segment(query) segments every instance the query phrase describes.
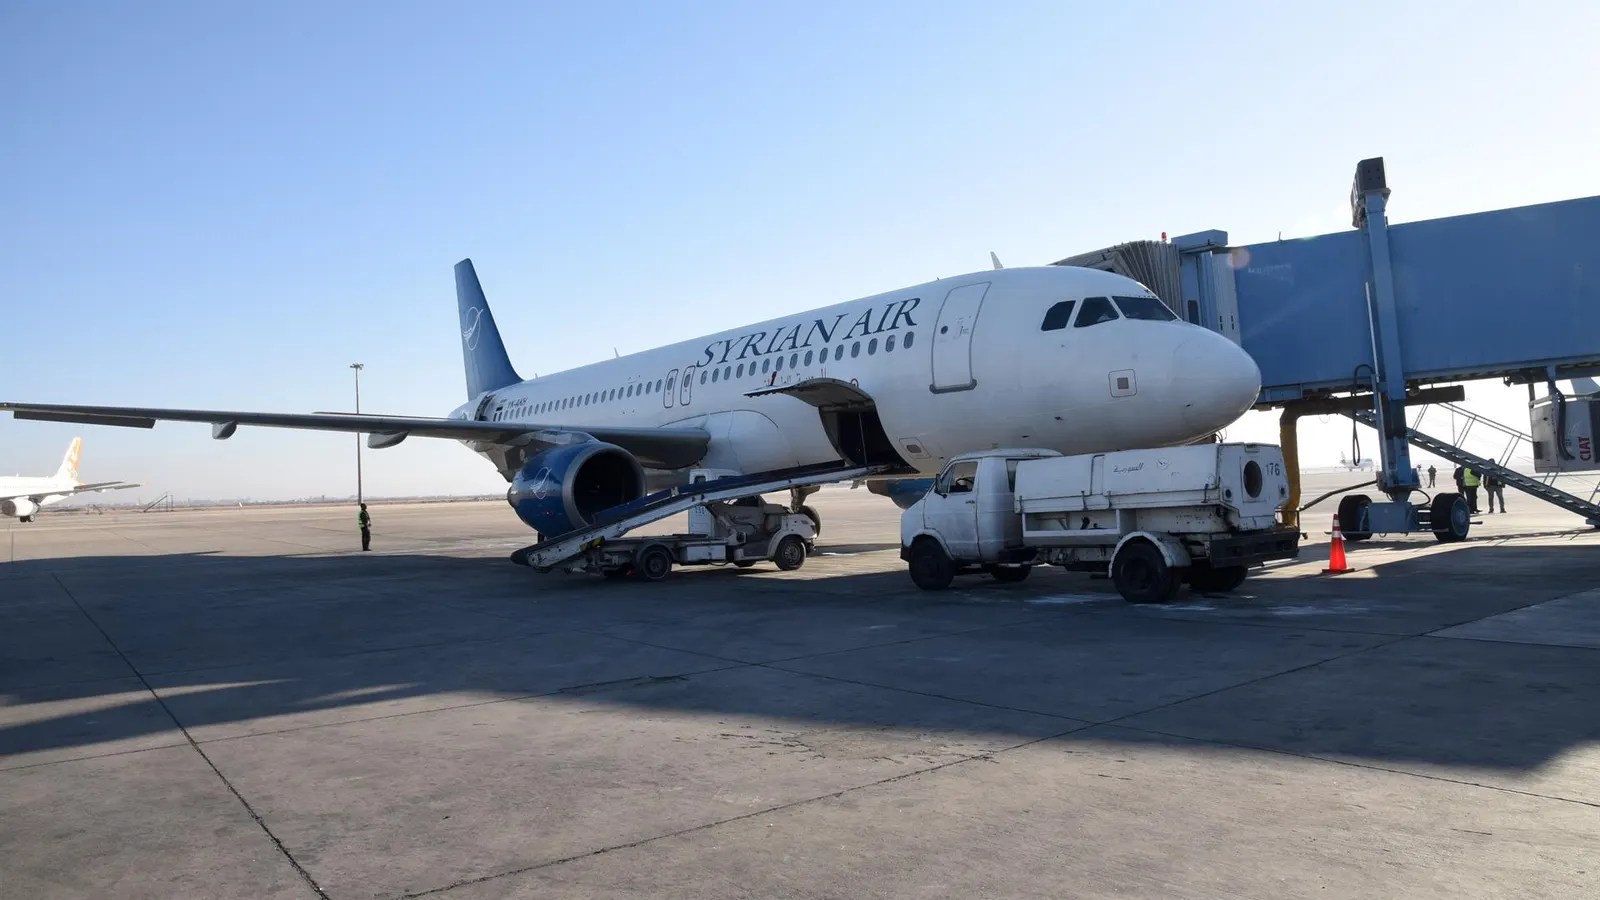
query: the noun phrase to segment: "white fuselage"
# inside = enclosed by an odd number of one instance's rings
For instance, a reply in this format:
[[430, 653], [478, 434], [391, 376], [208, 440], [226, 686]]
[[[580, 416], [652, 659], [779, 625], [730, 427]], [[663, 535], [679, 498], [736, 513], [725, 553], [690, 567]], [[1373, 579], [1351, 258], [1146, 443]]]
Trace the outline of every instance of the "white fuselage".
[[454, 417], [558, 426], [702, 426], [712, 437], [702, 466], [752, 473], [838, 460], [841, 456], [816, 405], [783, 393], [748, 398], [747, 393], [822, 378], [848, 382], [873, 400], [882, 429], [908, 473], [934, 475], [953, 455], [998, 447], [1042, 447], [1068, 454], [1179, 444], [1205, 437], [1226, 426], [1252, 405], [1259, 391], [1259, 371], [1244, 350], [1207, 329], [1180, 321], [1120, 318], [1043, 330], [1049, 313], [1065, 301], [1076, 301], [1073, 320], [1088, 298], [1154, 297], [1139, 283], [1111, 273], [1066, 266], [985, 271], [783, 317], [515, 384], [478, 397], [454, 411]]
[[17, 518], [30, 516], [40, 508], [56, 503], [66, 498], [77, 484], [72, 478], [61, 476], [38, 477], [10, 476], [0, 478], [0, 515]]

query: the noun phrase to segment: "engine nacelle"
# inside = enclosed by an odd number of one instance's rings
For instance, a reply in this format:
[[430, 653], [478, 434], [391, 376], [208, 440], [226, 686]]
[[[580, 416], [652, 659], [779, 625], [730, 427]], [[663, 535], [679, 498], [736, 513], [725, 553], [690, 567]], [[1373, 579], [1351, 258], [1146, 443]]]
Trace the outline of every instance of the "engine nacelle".
[[601, 511], [638, 499], [646, 493], [644, 469], [634, 456], [621, 448], [604, 442], [592, 441], [552, 448], [529, 458], [514, 478], [506, 498], [521, 520], [547, 538], [561, 535], [590, 524]]
[[908, 509], [924, 496], [934, 483], [934, 479], [922, 478], [913, 479], [875, 479], [867, 482], [868, 492], [888, 497], [902, 510]]
[[0, 501], [0, 513], [11, 517], [24, 518], [32, 515], [38, 511], [39, 505], [31, 499], [25, 498], [14, 498]]

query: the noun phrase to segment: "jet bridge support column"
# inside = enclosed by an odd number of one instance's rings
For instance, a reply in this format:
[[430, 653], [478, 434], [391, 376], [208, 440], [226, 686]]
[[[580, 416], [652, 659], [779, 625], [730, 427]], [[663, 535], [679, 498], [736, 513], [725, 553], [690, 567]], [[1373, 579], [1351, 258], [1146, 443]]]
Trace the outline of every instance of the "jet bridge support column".
[[1345, 527], [1383, 533], [1406, 533], [1420, 530], [1417, 510], [1408, 501], [1410, 494], [1421, 487], [1410, 459], [1405, 415], [1406, 387], [1400, 340], [1387, 220], [1385, 210], [1389, 193], [1381, 157], [1358, 162], [1351, 197], [1353, 225], [1364, 231], [1369, 254], [1366, 304], [1369, 318], [1373, 359], [1373, 403], [1380, 443], [1379, 489], [1388, 495], [1390, 502], [1371, 504], [1365, 528], [1353, 523], [1342, 523]]

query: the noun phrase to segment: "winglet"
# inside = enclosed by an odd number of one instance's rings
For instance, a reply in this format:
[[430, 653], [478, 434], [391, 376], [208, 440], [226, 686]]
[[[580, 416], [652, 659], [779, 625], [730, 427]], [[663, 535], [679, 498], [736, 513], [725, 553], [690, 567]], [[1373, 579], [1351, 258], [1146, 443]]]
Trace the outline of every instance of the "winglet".
[[1004, 268], [997, 255], [993, 250], [990, 254], [994, 269], [999, 270]]
[[510, 362], [490, 308], [470, 259], [464, 259], [455, 265], [455, 277], [464, 366], [469, 400], [487, 392], [523, 381]]

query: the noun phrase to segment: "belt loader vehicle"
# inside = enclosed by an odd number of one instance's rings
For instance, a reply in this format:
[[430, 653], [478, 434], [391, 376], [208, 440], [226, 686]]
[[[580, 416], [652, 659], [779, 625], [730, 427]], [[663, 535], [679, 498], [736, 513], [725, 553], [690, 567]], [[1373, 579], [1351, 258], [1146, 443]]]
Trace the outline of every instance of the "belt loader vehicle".
[[1184, 582], [1200, 591], [1232, 591], [1242, 583], [1250, 566], [1298, 555], [1299, 531], [1279, 524], [1275, 510], [1289, 496], [1281, 449], [1270, 444], [1232, 443], [1066, 456], [1047, 450], [993, 450], [954, 457], [924, 496], [901, 514], [901, 555], [915, 584], [930, 591], [948, 587], [957, 574], [984, 570], [1002, 582], [1022, 581], [1036, 564], [1109, 574], [1120, 594], [1130, 602], [1165, 602], [1174, 598]]

